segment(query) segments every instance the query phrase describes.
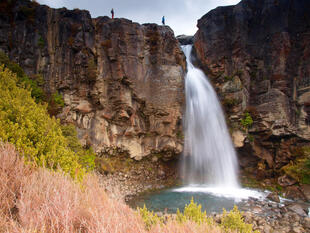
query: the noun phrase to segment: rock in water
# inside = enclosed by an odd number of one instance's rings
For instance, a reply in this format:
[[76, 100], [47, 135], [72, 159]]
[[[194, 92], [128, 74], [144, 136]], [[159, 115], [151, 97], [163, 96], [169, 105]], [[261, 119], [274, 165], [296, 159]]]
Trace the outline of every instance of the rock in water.
[[267, 195], [267, 197], [268, 199], [275, 202], [280, 203], [280, 199], [277, 193], [275, 192], [273, 192]]

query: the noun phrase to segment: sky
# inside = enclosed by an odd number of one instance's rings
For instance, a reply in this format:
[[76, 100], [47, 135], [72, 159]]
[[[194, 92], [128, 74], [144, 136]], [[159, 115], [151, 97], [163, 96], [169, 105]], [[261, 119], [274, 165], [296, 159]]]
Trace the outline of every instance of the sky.
[[166, 25], [170, 26], [174, 31], [176, 35], [184, 34], [187, 35], [193, 35], [197, 30], [197, 20], [209, 11], [219, 6], [232, 5], [237, 4], [241, 0], [37, 0], [40, 4], [44, 4], [54, 8], [58, 8], [65, 7], [69, 9], [79, 8], [89, 10], [93, 18], [100, 16], [107, 16], [112, 17], [110, 12], [113, 7], [116, 18], [126, 18], [139, 23], [154, 23], [161, 24], [162, 16], [165, 16]]

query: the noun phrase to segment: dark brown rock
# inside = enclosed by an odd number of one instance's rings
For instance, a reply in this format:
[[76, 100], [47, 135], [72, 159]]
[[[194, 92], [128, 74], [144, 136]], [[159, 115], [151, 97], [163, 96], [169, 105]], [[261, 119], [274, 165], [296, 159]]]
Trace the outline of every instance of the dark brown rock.
[[292, 211], [300, 216], [305, 217], [307, 217], [307, 215], [302, 206], [298, 204], [291, 204], [293, 205], [289, 205], [288, 208], [288, 209]]
[[267, 197], [268, 199], [275, 202], [280, 203], [280, 199], [277, 193], [275, 192], [273, 192], [267, 195]]
[[[291, 149], [296, 146], [309, 145], [310, 135], [310, 126], [309, 122], [310, 106], [310, 16], [308, 12], [310, 1], [306, 0], [293, 1], [287, 0], [276, 1], [272, 0], [244, 0], [235, 6], [219, 7], [204, 15], [198, 22], [198, 30], [194, 38], [194, 52], [198, 59], [197, 63], [207, 74], [216, 88], [226, 111], [229, 125], [233, 135], [235, 131], [242, 129], [251, 135], [249, 140], [242, 144], [237, 141], [238, 151], [240, 156], [241, 166], [251, 165], [257, 168], [258, 163], [262, 158], [267, 165], [266, 169], [278, 169], [289, 163], [293, 158]], [[240, 123], [246, 111], [250, 113], [254, 121], [253, 125], [245, 129]], [[258, 157], [258, 159], [247, 157]]]
[[298, 182], [294, 179], [286, 175], [284, 175], [278, 178], [278, 184], [284, 187], [293, 185], [297, 183]]

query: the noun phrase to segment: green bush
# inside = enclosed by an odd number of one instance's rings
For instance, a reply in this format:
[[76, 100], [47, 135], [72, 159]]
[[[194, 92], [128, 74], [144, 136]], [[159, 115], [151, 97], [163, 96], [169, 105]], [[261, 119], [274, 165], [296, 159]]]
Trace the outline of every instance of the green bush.
[[177, 220], [182, 223], [189, 220], [199, 224], [207, 223], [208, 224], [213, 224], [213, 222], [212, 218], [208, 217], [207, 216], [206, 211], [202, 212], [201, 208], [203, 208], [201, 206], [194, 202], [194, 201], [193, 197], [188, 205], [185, 205], [184, 211], [183, 215], [177, 208]]
[[45, 42], [41, 35], [40, 35], [38, 39], [38, 45], [41, 49], [44, 48], [45, 44]]
[[152, 226], [158, 224], [163, 224], [163, 218], [160, 217], [153, 213], [153, 211], [148, 211], [148, 210], [144, 204], [144, 207], [142, 208], [137, 208], [138, 213], [142, 218], [146, 227], [147, 230], [151, 229]]
[[295, 148], [294, 156], [296, 157], [295, 161], [292, 161], [288, 164], [282, 168], [285, 173], [296, 180], [300, 183], [306, 184], [310, 184], [310, 147], [302, 147], [298, 148]]
[[86, 170], [94, 166], [92, 163], [88, 164], [90, 158], [85, 159], [79, 157], [80, 154], [71, 150], [67, 139], [63, 134], [59, 121], [49, 116], [46, 109], [46, 105], [41, 104], [37, 104], [31, 96], [31, 92], [27, 89], [23, 89], [17, 85], [17, 76], [7, 69], [2, 66], [0, 68], [0, 139], [14, 144], [19, 151], [24, 154], [28, 161], [32, 161], [41, 166], [45, 166], [54, 169], [60, 168], [74, 177], [82, 177]]
[[62, 95], [57, 92], [56, 92], [52, 94], [52, 98], [53, 102], [57, 104], [59, 107], [63, 107], [64, 105], [64, 100], [62, 96]]
[[253, 120], [249, 112], [246, 111], [244, 114], [243, 118], [241, 120], [241, 125], [246, 129], [247, 129], [252, 126], [253, 122]]
[[253, 231], [252, 224], [247, 224], [243, 221], [242, 214], [238, 209], [235, 205], [232, 211], [228, 212], [224, 209], [223, 210], [223, 215], [221, 219], [221, 223], [220, 226], [227, 232], [235, 231], [239, 233], [250, 233], [254, 232], [255, 233], [260, 233], [257, 231]]
[[95, 169], [95, 160], [96, 156], [92, 149], [93, 148], [85, 149], [83, 148], [78, 139], [76, 129], [74, 125], [70, 124], [66, 125], [62, 125], [61, 127], [62, 133], [65, 137], [66, 138], [68, 147], [73, 151], [78, 154], [79, 159], [79, 163], [88, 171]]
[[[27, 76], [19, 65], [9, 60], [9, 59], [6, 55], [6, 54], [0, 51], [0, 66], [3, 65], [17, 75], [17, 80], [16, 82], [18, 86], [23, 87], [29, 88], [31, 91], [31, 96], [36, 99], [36, 102], [44, 101], [43, 100], [45, 97], [43, 89], [38, 85], [43, 85], [43, 80], [42, 76], [39, 82], [41, 83], [38, 83], [37, 79], [32, 79]], [[38, 78], [38, 75], [34, 76]]]

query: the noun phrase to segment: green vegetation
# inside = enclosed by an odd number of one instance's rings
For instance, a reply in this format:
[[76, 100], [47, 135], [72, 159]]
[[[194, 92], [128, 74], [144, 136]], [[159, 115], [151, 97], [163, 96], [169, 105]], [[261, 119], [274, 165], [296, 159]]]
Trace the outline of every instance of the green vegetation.
[[[120, 172], [127, 172], [131, 169], [134, 164], [133, 163], [133, 159], [129, 158], [125, 155], [120, 154], [117, 156], [103, 156], [99, 158], [96, 158], [96, 166], [99, 172], [104, 174], [113, 173], [117, 171]], [[143, 161], [138, 161], [140, 162], [135, 162], [135, 165], [138, 166]]]
[[38, 39], [38, 45], [41, 49], [44, 48], [45, 44], [45, 42], [41, 35], [40, 35]]
[[250, 142], [253, 142], [254, 140], [254, 136], [250, 134], [248, 134], [247, 137]]
[[241, 233], [250, 233], [254, 232], [255, 233], [260, 233], [257, 231], [253, 231], [252, 224], [246, 224], [243, 219], [242, 214], [238, 209], [235, 205], [232, 211], [228, 212], [224, 209], [223, 210], [223, 215], [221, 219], [221, 227], [227, 232], [231, 232], [232, 230]]
[[192, 198], [189, 204], [185, 206], [183, 215], [179, 210], [178, 208], [177, 213], [177, 220], [182, 223], [183, 222], [188, 221], [192, 221], [199, 224], [205, 224], [203, 223], [209, 224], [213, 224], [213, 219], [209, 217], [208, 218], [205, 210], [203, 213], [201, 209], [202, 207], [193, 201], [195, 200]]
[[60, 168], [67, 173], [74, 177], [82, 177], [86, 170], [91, 170], [94, 166], [94, 156], [92, 152], [82, 150], [80, 146], [76, 152], [72, 149], [76, 144], [72, 142], [73, 133], [67, 135], [71, 136], [66, 138], [62, 131], [59, 121], [49, 116], [46, 109], [46, 105], [36, 103], [32, 96], [32, 92], [28, 89], [21, 88], [24, 85], [18, 85], [18, 76], [2, 66], [0, 68], [0, 136], [1, 140], [10, 142], [15, 145], [18, 150], [27, 158], [27, 161], [31, 161], [38, 165], [56, 169]]
[[223, 100], [223, 104], [225, 108], [229, 108], [228, 109], [233, 107], [239, 104], [239, 101], [237, 99], [233, 98], [226, 98]]
[[[252, 224], [248, 224], [244, 222], [243, 217], [243, 213], [238, 210], [239, 209], [235, 205], [232, 211], [228, 212], [223, 208], [223, 214], [219, 225], [223, 231], [226, 232], [251, 233], [260, 233], [257, 231], [253, 231], [253, 227]], [[205, 211], [201, 211], [201, 206], [194, 202], [193, 197], [189, 204], [185, 206], [183, 214], [178, 209], [177, 212], [176, 219], [179, 224], [184, 224], [187, 222], [193, 222], [199, 225], [210, 226], [214, 227], [219, 226], [213, 221], [212, 217], [208, 217]], [[167, 220], [165, 217], [166, 216], [160, 217], [147, 209], [145, 204], [143, 208], [137, 208], [137, 212], [142, 218], [144, 222], [146, 229], [149, 230], [155, 225], [159, 224], [162, 225], [169, 221], [169, 216]]]
[[9, 59], [6, 55], [6, 54], [0, 51], [0, 66], [3, 65], [14, 73], [15, 73], [17, 77], [16, 84], [20, 87], [22, 87], [27, 88], [31, 90], [31, 95], [34, 99], [35, 97], [36, 102], [41, 102], [45, 97], [43, 89], [39, 86], [43, 85], [43, 80], [42, 76], [38, 75], [35, 75], [33, 79], [29, 78], [24, 72], [22, 68], [17, 64], [9, 60]]
[[288, 164], [282, 168], [285, 173], [296, 180], [300, 183], [306, 184], [310, 184], [310, 147], [301, 147], [299, 148], [298, 148], [293, 151], [293, 155], [296, 157], [295, 161], [292, 161]]
[[73, 124], [70, 124], [66, 125], [62, 125], [61, 127], [62, 133], [65, 137], [66, 138], [68, 147], [74, 152], [78, 155], [79, 160], [78, 160], [81, 165], [88, 171], [94, 170], [95, 168], [95, 160], [96, 156], [92, 148], [85, 149], [80, 143], [77, 136], [77, 132], [74, 125]]
[[224, 80], [227, 81], [231, 81], [233, 78], [233, 76], [230, 76], [226, 75], [225, 77], [224, 75]]
[[56, 92], [49, 96], [48, 99], [48, 108], [47, 106], [48, 111], [51, 116], [56, 116], [64, 105], [64, 100], [61, 94], [56, 91]]
[[65, 106], [64, 105], [64, 100], [62, 96], [62, 94], [61, 96], [58, 92], [54, 92], [56, 93], [52, 94], [52, 99], [54, 102], [56, 104], [61, 107]]
[[241, 125], [246, 129], [247, 129], [252, 126], [253, 122], [253, 120], [249, 112], [246, 111], [243, 116], [243, 117], [240, 122], [241, 122]]
[[142, 217], [144, 223], [147, 230], [150, 230], [153, 225], [162, 224], [164, 221], [164, 219], [160, 217], [156, 214], [153, 213], [153, 211], [148, 211], [148, 210], [144, 204], [144, 206], [143, 208], [139, 208], [138, 206], [137, 210], [138, 214]]

